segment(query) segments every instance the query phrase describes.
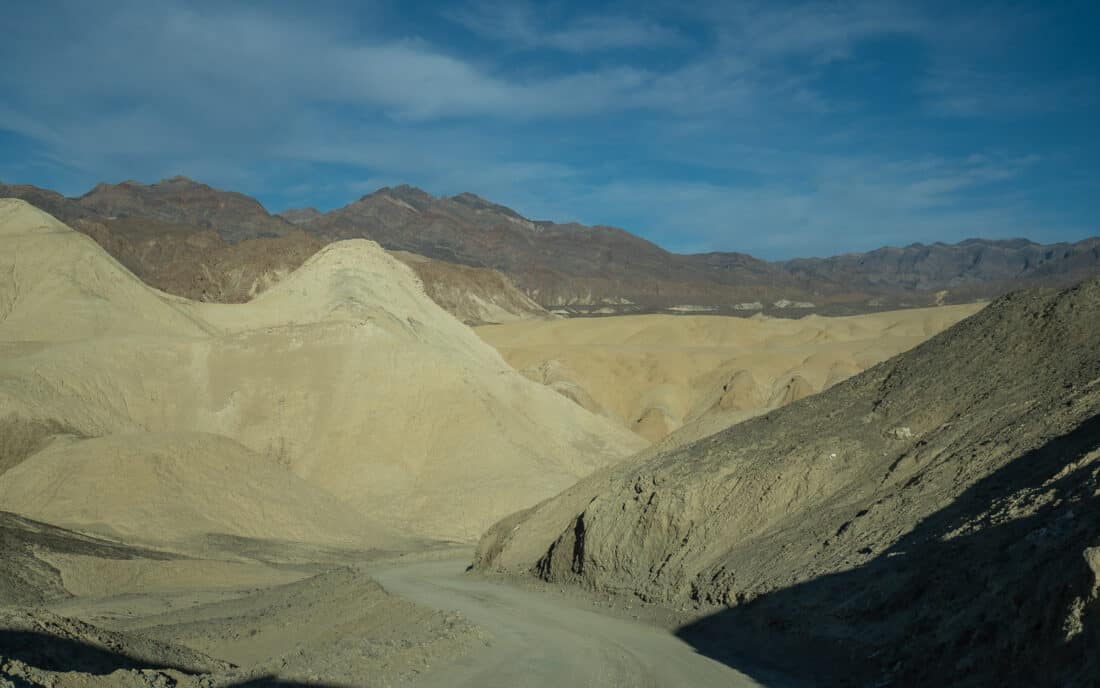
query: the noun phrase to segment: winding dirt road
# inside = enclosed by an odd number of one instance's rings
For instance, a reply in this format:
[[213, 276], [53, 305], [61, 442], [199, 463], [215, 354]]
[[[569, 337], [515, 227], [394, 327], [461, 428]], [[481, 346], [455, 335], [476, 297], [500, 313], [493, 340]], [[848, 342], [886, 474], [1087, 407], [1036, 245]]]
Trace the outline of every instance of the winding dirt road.
[[413, 685], [426, 687], [443, 686], [511, 687], [564, 686], [569, 688], [617, 686], [657, 687], [678, 686], [737, 688], [762, 685], [738, 671], [697, 653], [692, 647], [666, 631], [640, 623], [603, 615], [561, 599], [463, 574], [466, 559], [451, 559], [381, 568], [370, 572], [386, 589], [419, 604], [443, 610], [457, 610], [494, 636], [490, 646], [472, 653], [456, 662], [435, 667]]

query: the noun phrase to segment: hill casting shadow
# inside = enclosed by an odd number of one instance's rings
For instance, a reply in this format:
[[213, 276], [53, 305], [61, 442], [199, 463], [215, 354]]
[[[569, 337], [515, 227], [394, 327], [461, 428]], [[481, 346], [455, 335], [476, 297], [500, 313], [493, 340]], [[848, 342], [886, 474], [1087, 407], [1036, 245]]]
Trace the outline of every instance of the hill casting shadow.
[[676, 634], [706, 655], [742, 670], [761, 661], [823, 685], [1100, 685], [1100, 632], [1095, 619], [1100, 613], [1096, 595], [1099, 556], [1086, 560], [1086, 549], [1100, 544], [1100, 413], [1067, 434], [1017, 458], [970, 487], [949, 506], [927, 517], [914, 530], [864, 565], [775, 591], [683, 627]]
[[336, 684], [330, 684], [305, 681], [282, 679], [275, 675], [268, 675], [247, 679], [241, 682], [229, 684], [225, 688], [342, 688]]
[[169, 669], [189, 674], [201, 673], [197, 668], [170, 663], [151, 661], [84, 642], [34, 631], [0, 629], [0, 655], [8, 659], [14, 659], [41, 670], [55, 672], [77, 672], [104, 676], [119, 670]]
[[[172, 670], [188, 675], [199, 676], [205, 673], [205, 668], [188, 664], [156, 661], [94, 645], [89, 643], [40, 632], [8, 630], [0, 629], [0, 658], [19, 661], [38, 670], [62, 673], [76, 673], [97, 676], [106, 676], [117, 671]], [[246, 678], [239, 681], [225, 684], [226, 688], [339, 688], [336, 684], [286, 679], [271, 674]], [[14, 686], [33, 685], [18, 677], [11, 677]]]

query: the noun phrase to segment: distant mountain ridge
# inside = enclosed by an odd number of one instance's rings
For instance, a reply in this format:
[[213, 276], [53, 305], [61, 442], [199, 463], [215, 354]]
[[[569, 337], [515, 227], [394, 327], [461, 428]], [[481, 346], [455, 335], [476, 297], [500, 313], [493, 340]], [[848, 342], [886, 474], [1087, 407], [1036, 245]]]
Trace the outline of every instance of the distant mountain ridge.
[[223, 238], [232, 243], [246, 239], [284, 236], [295, 227], [283, 218], [269, 214], [258, 201], [242, 194], [217, 190], [182, 176], [176, 176], [151, 185], [130, 181], [115, 185], [101, 183], [77, 200], [79, 204], [101, 216], [114, 217], [121, 216], [149, 218], [171, 223], [191, 224], [216, 229]]
[[220, 191], [180, 176], [149, 185], [131, 182], [114, 185], [101, 184], [80, 198], [72, 199], [36, 187], [0, 185], [0, 196], [19, 196], [67, 222], [79, 219], [103, 222], [124, 219], [187, 225], [214, 230], [229, 245], [251, 239], [281, 239], [303, 231], [321, 243], [350, 238], [370, 238], [391, 250], [407, 251], [434, 259], [504, 272], [532, 300], [545, 308], [576, 314], [689, 310], [740, 314], [841, 313], [991, 298], [1022, 284], [1063, 286], [1100, 273], [1100, 236], [1073, 243], [1041, 245], [1023, 239], [1001, 240], [970, 239], [956, 244], [917, 244], [828, 257], [769, 262], [741, 253], [676, 254], [620, 228], [531, 220], [513, 210], [469, 193], [437, 198], [412, 186], [385, 187], [325, 214], [309, 207], [272, 215], [260, 203], [242, 194]]
[[918, 244], [829, 257], [768, 262], [740, 252], [718, 252], [688, 255], [676, 254], [618, 228], [529, 220], [515, 211], [468, 193], [438, 199], [415, 187], [382, 188], [346, 206], [299, 223], [304, 229], [327, 240], [368, 236], [387, 246], [464, 264], [491, 267], [503, 271], [543, 307], [585, 310], [608, 308], [621, 311], [663, 309], [684, 303], [721, 310], [786, 310], [775, 305], [784, 301], [838, 308], [855, 305], [924, 305], [995, 297], [1021, 281], [1064, 285], [1100, 272], [1100, 238], [1045, 246], [1023, 239], [999, 240], [969, 239], [957, 244]]
[[883, 285], [912, 289], [947, 289], [965, 284], [969, 280], [988, 282], [1020, 278], [1030, 279], [1056, 275], [1062, 272], [1095, 269], [1100, 258], [1100, 239], [1092, 238], [1073, 243], [1040, 244], [1024, 239], [992, 240], [970, 238], [955, 244], [938, 242], [928, 245], [917, 243], [902, 248], [886, 247], [862, 254], [849, 254], [826, 258], [797, 259], [786, 261], [782, 264], [793, 273], [824, 279], [837, 279], [837, 275], [843, 275], [851, 282], [868, 289]]

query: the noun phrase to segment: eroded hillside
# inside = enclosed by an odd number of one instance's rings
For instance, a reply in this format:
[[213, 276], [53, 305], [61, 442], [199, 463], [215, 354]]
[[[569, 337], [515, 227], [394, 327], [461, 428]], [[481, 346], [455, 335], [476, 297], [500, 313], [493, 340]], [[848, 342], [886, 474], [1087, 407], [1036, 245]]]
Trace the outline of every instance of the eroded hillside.
[[666, 445], [683, 444], [820, 391], [916, 345], [978, 310], [978, 304], [832, 318], [815, 316], [793, 319], [658, 315], [548, 321], [530, 320], [476, 329], [521, 373], [558, 391], [587, 409], [609, 416], [652, 442], [664, 440]]
[[[0, 493], [7, 508], [31, 517], [146, 540], [196, 537], [211, 531], [253, 537], [384, 545], [395, 531], [406, 536], [471, 539], [499, 516], [555, 493], [595, 469], [621, 459], [644, 444], [639, 438], [516, 373], [487, 345], [428, 298], [414, 273], [371, 241], [334, 242], [248, 304], [206, 304], [166, 295], [147, 287], [92, 241], [21, 201], [0, 200], [0, 232], [11, 251], [0, 256], [0, 416], [19, 436], [4, 445]], [[127, 478], [92, 494], [81, 486], [107, 480], [109, 475]]]
[[751, 647], [751, 628], [776, 642], [813, 646], [848, 660], [845, 673], [850, 682], [974, 685], [1024, 681], [1047, 685], [1086, 685], [1096, 680], [1100, 566], [1100, 281], [1064, 290], [1015, 292], [914, 349], [828, 390], [675, 451], [596, 474], [557, 498], [499, 523], [482, 541], [478, 564], [481, 569], [522, 572], [666, 604], [694, 606], [704, 618], [682, 631], [715, 657]]

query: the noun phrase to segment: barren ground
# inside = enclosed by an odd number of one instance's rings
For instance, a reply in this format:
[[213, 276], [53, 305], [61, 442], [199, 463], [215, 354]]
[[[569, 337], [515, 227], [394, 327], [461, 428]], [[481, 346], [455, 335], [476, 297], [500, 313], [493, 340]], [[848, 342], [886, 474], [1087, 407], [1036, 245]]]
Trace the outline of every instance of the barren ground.
[[701, 654], [673, 633], [676, 613], [652, 607], [636, 609], [571, 588], [553, 589], [467, 573], [468, 548], [428, 547], [399, 554], [298, 548], [260, 541], [223, 542], [210, 559], [186, 553], [133, 549], [10, 518], [7, 525], [55, 568], [71, 597], [63, 592], [34, 607], [0, 607], [0, 685], [115, 686], [409, 685], [414, 686], [755, 686], [763, 675], [769, 685], [790, 685], [758, 670], [748, 675]]

